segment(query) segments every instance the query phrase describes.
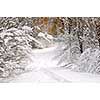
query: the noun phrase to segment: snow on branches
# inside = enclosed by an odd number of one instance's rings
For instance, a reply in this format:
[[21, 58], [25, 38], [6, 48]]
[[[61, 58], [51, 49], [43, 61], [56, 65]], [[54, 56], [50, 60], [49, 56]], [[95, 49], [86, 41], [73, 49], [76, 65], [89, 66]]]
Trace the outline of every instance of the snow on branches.
[[[29, 57], [29, 55], [32, 51], [30, 43], [32, 41], [31, 32], [32, 32], [29, 27], [25, 28], [27, 27], [22, 27], [22, 29], [21, 30], [14, 28], [9, 29], [4, 31], [0, 33], [0, 77], [7, 77], [13, 73], [13, 72], [17, 72], [18, 69], [19, 70], [18, 72], [22, 71], [26, 71], [25, 70], [27, 66], [27, 64], [32, 60]], [[17, 74], [19, 73], [15, 73]]]

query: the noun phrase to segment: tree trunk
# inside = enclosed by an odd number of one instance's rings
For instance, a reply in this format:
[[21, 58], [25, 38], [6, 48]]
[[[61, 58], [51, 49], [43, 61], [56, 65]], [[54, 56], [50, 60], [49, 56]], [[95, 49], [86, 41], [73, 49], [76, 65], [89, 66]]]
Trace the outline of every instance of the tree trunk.
[[82, 26], [80, 22], [80, 19], [78, 19], [78, 29], [77, 34], [79, 43], [80, 51], [82, 54], [83, 52], [83, 44], [81, 40], [80, 36], [83, 36], [83, 31]]
[[99, 47], [100, 49], [100, 39], [98, 39]]

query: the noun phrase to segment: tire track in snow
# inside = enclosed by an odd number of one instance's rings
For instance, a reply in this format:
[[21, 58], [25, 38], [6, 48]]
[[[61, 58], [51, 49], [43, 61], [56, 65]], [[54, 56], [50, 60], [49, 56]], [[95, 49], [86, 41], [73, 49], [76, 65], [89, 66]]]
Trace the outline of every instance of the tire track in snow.
[[53, 72], [48, 69], [44, 68], [40, 69], [47, 75], [58, 82], [65, 82], [70, 83], [72, 82], [59, 75]]

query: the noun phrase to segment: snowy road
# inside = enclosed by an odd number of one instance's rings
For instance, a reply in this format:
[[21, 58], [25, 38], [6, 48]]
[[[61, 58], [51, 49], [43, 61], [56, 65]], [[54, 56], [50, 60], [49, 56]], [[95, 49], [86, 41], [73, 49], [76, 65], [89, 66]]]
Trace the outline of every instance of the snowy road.
[[53, 59], [55, 55], [55, 54], [57, 51], [56, 47], [52, 47], [50, 48], [40, 49], [40, 50], [38, 49], [34, 50], [31, 56], [33, 62], [29, 65], [33, 66], [33, 70], [30, 72], [22, 74], [17, 77], [13, 80], [9, 81], [12, 82], [71, 82], [69, 81], [65, 78], [64, 78], [61, 76], [55, 73], [55, 72], [57, 69], [55, 71], [55, 68], [58, 68], [59, 69], [57, 65], [57, 62], [59, 61], [53, 60]]
[[54, 83], [58, 82], [63, 83], [61, 82], [72, 83], [72, 82], [77, 83], [77, 82], [84, 83], [84, 82], [87, 83], [85, 82], [90, 83], [88, 82], [92, 83], [90, 82], [95, 83], [100, 83], [100, 75], [96, 75], [85, 73], [72, 72], [72, 71], [64, 69], [65, 68], [59, 68], [55, 67], [57, 68], [41, 68], [37, 70], [37, 69], [32, 71], [32, 72], [25, 73], [18, 76], [14, 79], [8, 82], [14, 83], [18, 83], [16, 82], [20, 83], [24, 83], [22, 82], [27, 83], [34, 83], [34, 82], [36, 83], [41, 82]]
[[10, 81], [11, 83], [14, 82], [14, 83], [19, 82], [71, 82], [61, 76], [53, 72], [54, 70], [53, 71], [49, 69], [43, 68], [38, 69], [40, 70], [35, 70], [31, 72], [27, 73], [25, 73], [15, 78], [14, 80]]
[[58, 62], [57, 60], [53, 60], [53, 58], [57, 52], [57, 51], [56, 47], [53, 47], [49, 48], [37, 50], [34, 50], [32, 54], [31, 53], [32, 63], [30, 64], [33, 69], [33, 70], [19, 75], [14, 78], [8, 79], [9, 80], [3, 82], [7, 82], [16, 83], [18, 82], [21, 83], [26, 82], [24, 83], [28, 82], [32, 83], [33, 82], [52, 82], [50, 83], [55, 82], [64, 82], [68, 83], [73, 82], [100, 82], [100, 75], [96, 75], [85, 73], [83, 73], [73, 72], [67, 69], [60, 67], [57, 66], [57, 62]]

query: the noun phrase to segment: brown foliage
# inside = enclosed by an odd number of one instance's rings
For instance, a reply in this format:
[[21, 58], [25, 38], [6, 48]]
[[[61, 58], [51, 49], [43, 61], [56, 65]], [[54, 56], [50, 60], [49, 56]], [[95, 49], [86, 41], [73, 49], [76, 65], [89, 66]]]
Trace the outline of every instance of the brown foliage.
[[[46, 32], [52, 35], [56, 35], [62, 33], [64, 33], [64, 23], [62, 19], [58, 17], [39, 17], [37, 20], [33, 21], [33, 24], [40, 27], [41, 31], [43, 32], [47, 31]], [[50, 21], [51, 18], [53, 21]]]

